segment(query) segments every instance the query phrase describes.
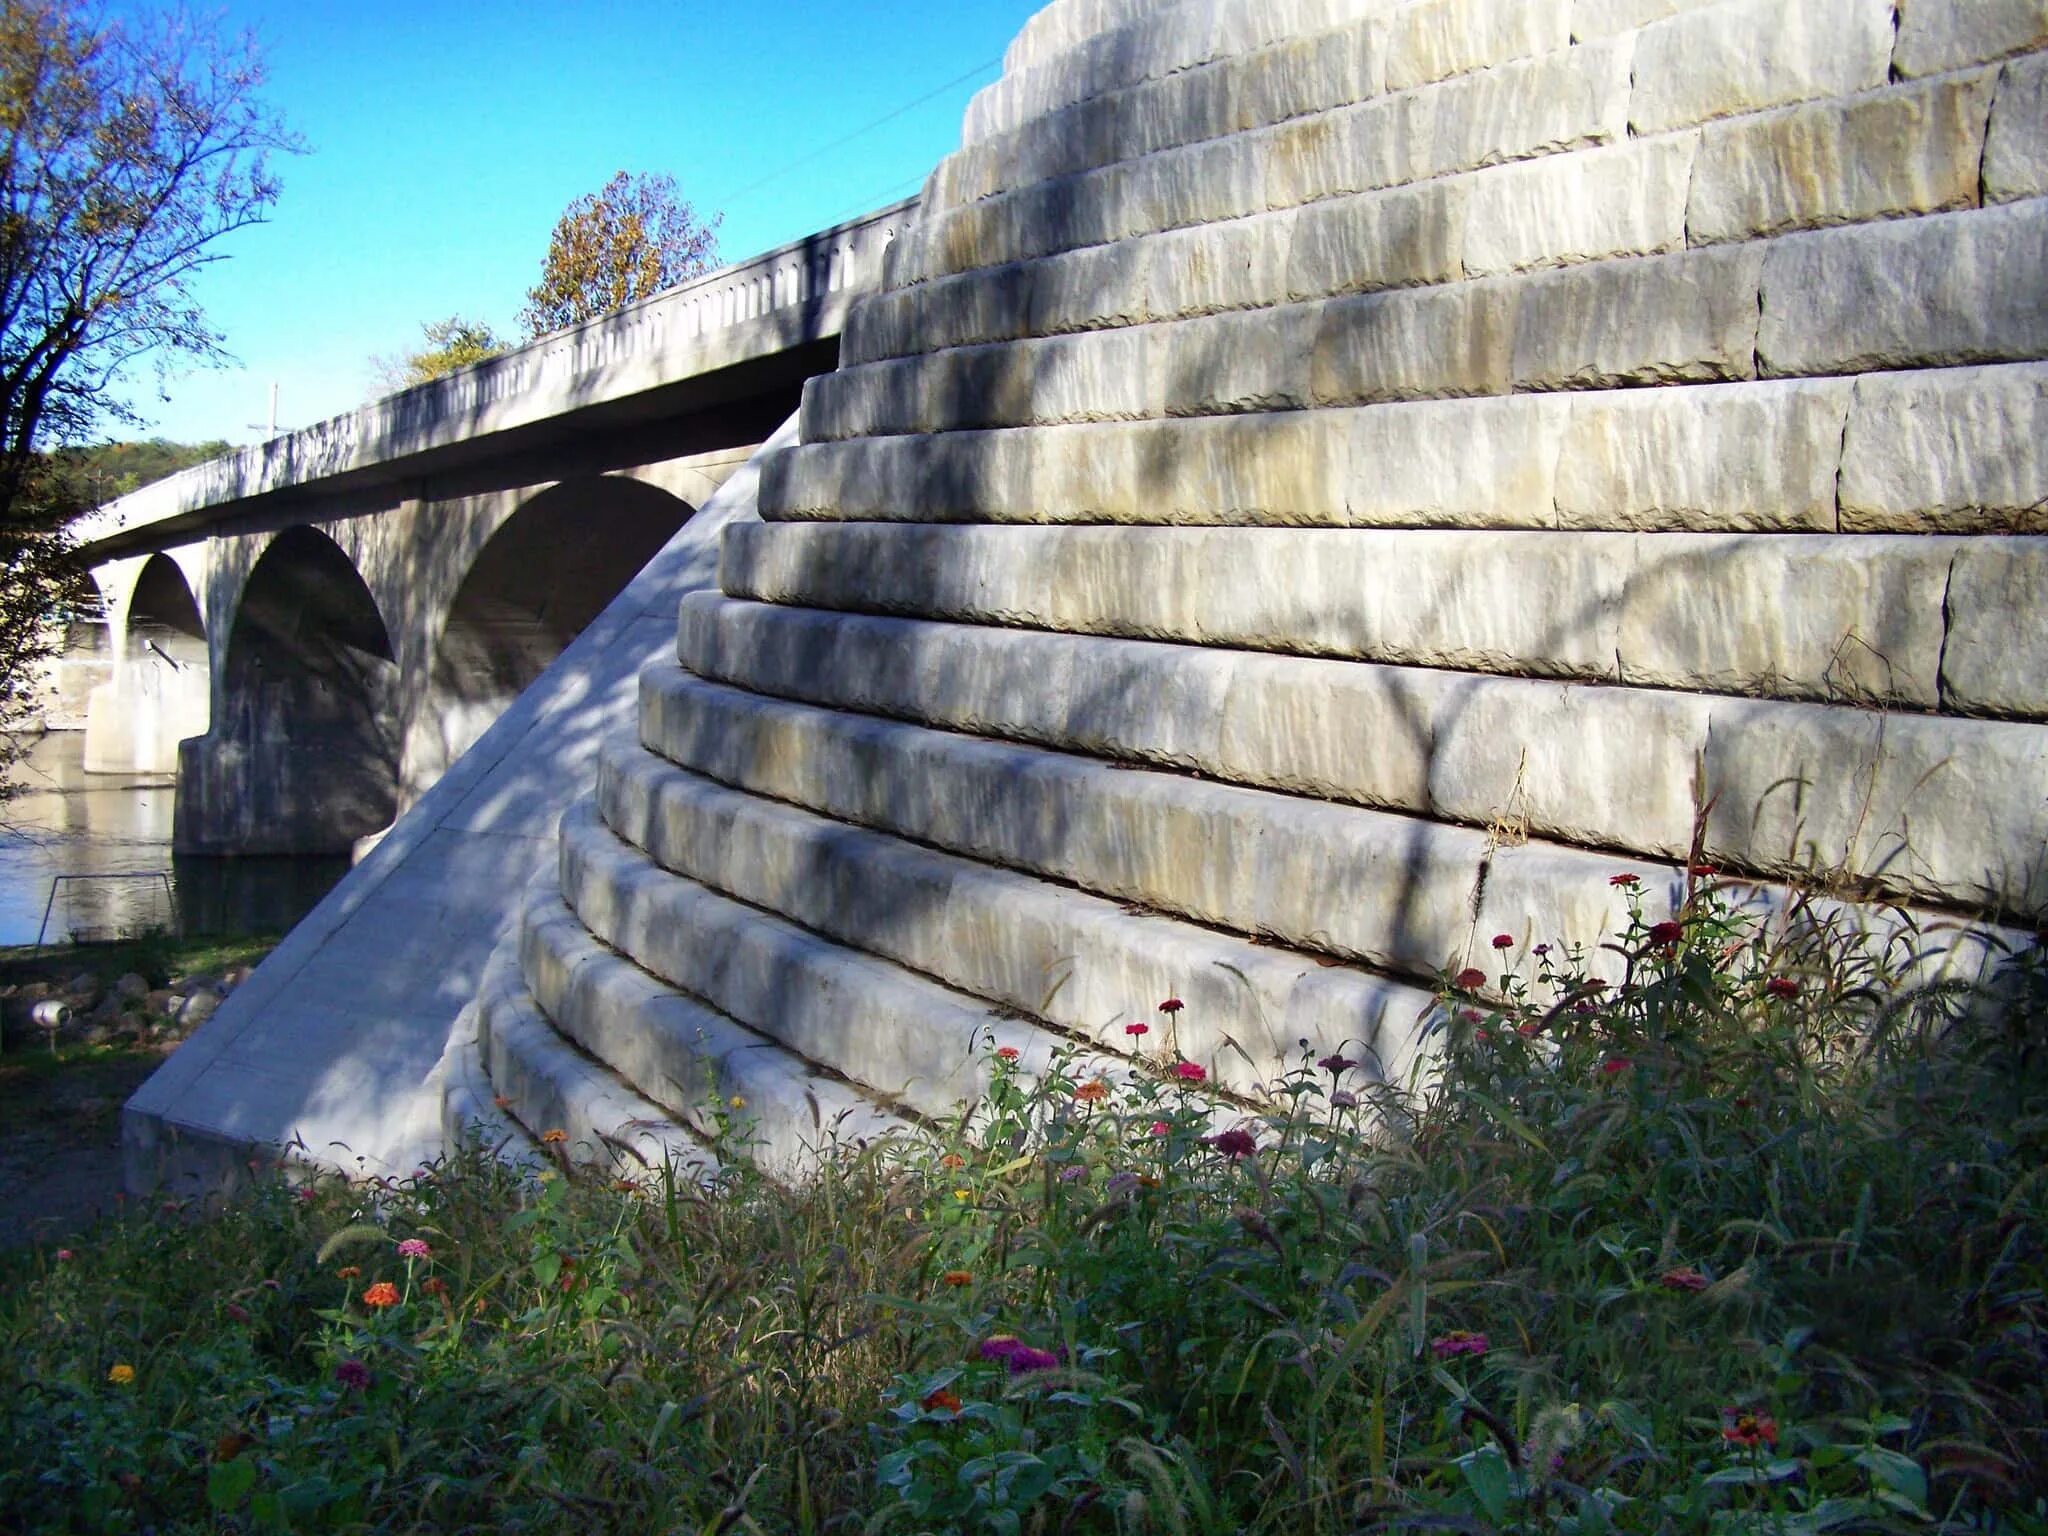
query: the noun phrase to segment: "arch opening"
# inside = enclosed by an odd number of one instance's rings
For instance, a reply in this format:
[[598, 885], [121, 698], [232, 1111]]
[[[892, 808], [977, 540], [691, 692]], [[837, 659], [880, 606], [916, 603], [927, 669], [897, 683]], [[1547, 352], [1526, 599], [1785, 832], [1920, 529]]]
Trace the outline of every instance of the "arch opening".
[[529, 499], [491, 536], [458, 587], [428, 667], [428, 679], [407, 732], [402, 776], [407, 802], [426, 790], [509, 707], [657, 554], [694, 512], [689, 504], [657, 488], [618, 476], [565, 481]]
[[176, 561], [160, 552], [148, 558], [136, 580], [126, 608], [122, 646], [109, 683], [93, 691], [83, 763], [88, 772], [175, 774], [181, 741], [206, 732], [210, 710], [210, 656], [200, 607]]
[[271, 542], [248, 575], [223, 656], [219, 716], [207, 737], [182, 745], [175, 849], [184, 854], [320, 854], [348, 852], [357, 840], [388, 826], [398, 806], [398, 669], [390, 634], [367, 586], [339, 545], [312, 528], [286, 530]]

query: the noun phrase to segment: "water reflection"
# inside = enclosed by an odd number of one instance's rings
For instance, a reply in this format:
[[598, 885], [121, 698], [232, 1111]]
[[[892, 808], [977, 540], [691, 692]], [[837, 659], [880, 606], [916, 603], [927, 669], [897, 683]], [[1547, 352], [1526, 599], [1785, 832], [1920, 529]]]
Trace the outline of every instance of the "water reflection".
[[[0, 813], [0, 945], [33, 943], [49, 905], [48, 941], [124, 937], [159, 928], [190, 934], [282, 931], [297, 922], [348, 871], [347, 857], [212, 859], [174, 859], [170, 850], [176, 781], [169, 776], [85, 774], [82, 767], [83, 732], [54, 732], [39, 739], [13, 773], [22, 790]], [[89, 879], [54, 882], [61, 875], [134, 875], [167, 872], [169, 889], [161, 879]]]

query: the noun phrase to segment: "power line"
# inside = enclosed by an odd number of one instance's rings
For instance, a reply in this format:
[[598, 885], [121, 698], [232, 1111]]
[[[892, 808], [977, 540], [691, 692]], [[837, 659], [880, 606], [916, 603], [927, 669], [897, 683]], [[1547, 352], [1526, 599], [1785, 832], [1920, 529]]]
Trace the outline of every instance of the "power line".
[[711, 203], [712, 207], [720, 211], [790, 172], [814, 162], [860, 137], [1001, 64], [1002, 59], [998, 56], [975, 66], [958, 76], [811, 153], [773, 171], [720, 200]]

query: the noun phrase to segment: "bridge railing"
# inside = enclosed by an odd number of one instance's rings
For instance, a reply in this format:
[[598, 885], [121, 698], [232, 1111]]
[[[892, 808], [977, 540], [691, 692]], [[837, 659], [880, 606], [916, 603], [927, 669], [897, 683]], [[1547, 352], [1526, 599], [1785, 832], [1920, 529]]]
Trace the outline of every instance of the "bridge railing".
[[879, 286], [884, 254], [918, 207], [914, 197], [714, 271], [616, 312], [371, 402], [359, 408], [191, 468], [108, 503], [79, 521], [74, 533], [88, 547], [144, 525], [394, 461], [454, 442], [617, 399], [735, 362], [836, 335], [852, 299]]

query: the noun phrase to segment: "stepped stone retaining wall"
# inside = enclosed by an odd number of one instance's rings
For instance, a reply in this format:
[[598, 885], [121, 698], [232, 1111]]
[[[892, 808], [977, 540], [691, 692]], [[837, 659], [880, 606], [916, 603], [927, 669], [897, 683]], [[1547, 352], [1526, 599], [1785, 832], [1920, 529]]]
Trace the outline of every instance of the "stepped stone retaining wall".
[[[777, 1063], [755, 1106], [764, 1156], [792, 1163], [835, 1122], [863, 1136], [959, 1102], [986, 1070], [976, 1042], [1014, 1044], [1027, 1071], [1072, 1041], [1113, 1062], [1130, 1020], [1246, 1095], [1299, 1050], [1367, 1046], [1390, 1074], [1410, 1063], [1435, 976], [1482, 955], [1492, 934], [1595, 945], [1626, 916], [1611, 874], [1633, 873], [1661, 916], [1701, 855], [1778, 907], [1817, 869], [1858, 920], [1972, 965], [2048, 917], [2048, 3], [1990, 0], [1056, 0], [1026, 26], [846, 327], [840, 369], [807, 386], [799, 441], [763, 456], [760, 521], [724, 533], [719, 587], [684, 599], [674, 663], [643, 674], [637, 733], [612, 741], [499, 970], [473, 1064], [530, 1132], [564, 1123], [604, 1149], [591, 1081], [689, 1136], [705, 1098]], [[1151, 1010], [1170, 993], [1189, 1007], [1165, 1032]]]

